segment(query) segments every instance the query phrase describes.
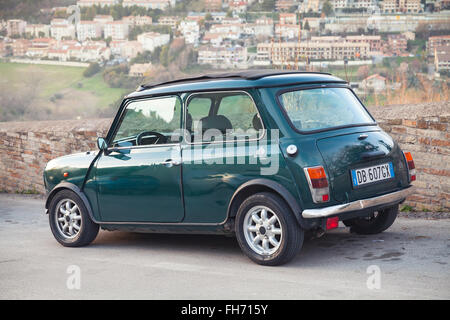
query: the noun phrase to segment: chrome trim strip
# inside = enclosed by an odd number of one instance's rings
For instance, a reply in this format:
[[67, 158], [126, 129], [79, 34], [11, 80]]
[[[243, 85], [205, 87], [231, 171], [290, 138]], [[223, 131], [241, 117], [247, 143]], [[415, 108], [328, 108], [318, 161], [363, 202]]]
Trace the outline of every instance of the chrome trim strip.
[[400, 202], [406, 198], [409, 195], [414, 192], [414, 186], [410, 186], [410, 187], [394, 192], [384, 195], [376, 197], [358, 200], [344, 204], [338, 205], [317, 209], [307, 209], [302, 212], [303, 218], [319, 218], [363, 209], [385, 204]]

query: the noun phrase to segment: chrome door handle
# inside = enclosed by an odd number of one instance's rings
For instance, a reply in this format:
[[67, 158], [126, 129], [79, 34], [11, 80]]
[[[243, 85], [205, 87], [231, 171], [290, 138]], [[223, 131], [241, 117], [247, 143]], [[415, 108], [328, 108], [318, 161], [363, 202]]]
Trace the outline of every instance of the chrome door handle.
[[173, 166], [177, 166], [181, 164], [181, 162], [177, 160], [173, 160], [169, 159], [165, 161], [160, 163], [161, 164], [169, 167]]

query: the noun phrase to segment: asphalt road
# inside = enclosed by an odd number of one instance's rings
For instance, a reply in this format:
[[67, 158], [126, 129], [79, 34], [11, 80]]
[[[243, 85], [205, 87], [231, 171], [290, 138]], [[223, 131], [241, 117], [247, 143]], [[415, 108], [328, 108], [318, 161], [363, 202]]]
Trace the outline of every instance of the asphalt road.
[[[92, 245], [82, 248], [64, 248], [55, 241], [49, 229], [47, 218], [43, 211], [43, 200], [29, 197], [0, 194], [0, 299], [235, 299], [450, 299], [450, 250], [450, 219], [433, 220], [398, 218], [393, 227], [383, 234], [372, 236], [361, 236], [350, 234], [347, 228], [340, 227], [318, 239], [306, 241], [301, 253], [289, 264], [281, 267], [264, 267], [254, 264], [243, 255], [235, 239], [221, 236], [141, 234], [101, 231]], [[79, 281], [72, 281], [79, 273]], [[373, 282], [374, 276], [381, 281]]]

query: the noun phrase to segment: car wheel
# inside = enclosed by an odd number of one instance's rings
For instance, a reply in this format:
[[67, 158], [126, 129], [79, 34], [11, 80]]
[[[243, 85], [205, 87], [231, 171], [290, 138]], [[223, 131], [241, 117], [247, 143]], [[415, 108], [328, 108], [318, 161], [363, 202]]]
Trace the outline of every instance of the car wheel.
[[370, 217], [353, 219], [347, 222], [350, 226], [350, 231], [359, 234], [365, 234], [363, 235], [371, 234], [375, 234], [380, 233], [388, 229], [394, 222], [397, 216], [398, 212], [398, 205], [378, 211], [375, 211]]
[[90, 219], [87, 209], [80, 197], [70, 190], [64, 190], [57, 193], [51, 200], [49, 211], [49, 222], [52, 233], [57, 241], [64, 246], [71, 247], [76, 247], [88, 245], [90, 243], [96, 238], [100, 227]]
[[258, 193], [247, 198], [240, 206], [237, 213], [235, 224], [237, 240], [242, 250], [250, 259], [258, 264], [272, 266], [284, 264], [291, 260], [300, 250], [302, 246], [304, 238], [304, 233], [295, 218], [291, 210], [281, 198], [271, 193]]

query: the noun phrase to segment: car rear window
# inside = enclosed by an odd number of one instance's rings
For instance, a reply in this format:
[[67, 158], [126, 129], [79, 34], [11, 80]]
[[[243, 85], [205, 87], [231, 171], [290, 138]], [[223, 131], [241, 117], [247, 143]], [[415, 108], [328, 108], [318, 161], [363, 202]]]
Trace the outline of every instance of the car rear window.
[[279, 95], [280, 102], [290, 120], [297, 130], [302, 131], [312, 131], [328, 129], [335, 127], [339, 127], [356, 125], [373, 124], [374, 121], [353, 93], [352, 91], [346, 88], [334, 88], [329, 87], [325, 88], [321, 88], [305, 89], [285, 92]]

